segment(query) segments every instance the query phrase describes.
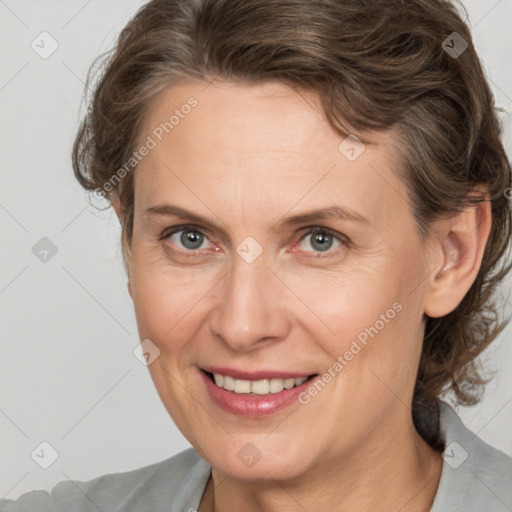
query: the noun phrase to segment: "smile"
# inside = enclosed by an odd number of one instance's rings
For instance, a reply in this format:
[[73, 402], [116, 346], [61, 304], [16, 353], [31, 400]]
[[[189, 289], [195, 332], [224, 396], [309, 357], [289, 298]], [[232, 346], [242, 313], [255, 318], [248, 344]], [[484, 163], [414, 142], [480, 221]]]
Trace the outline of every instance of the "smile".
[[316, 379], [321, 377], [317, 374], [305, 375], [297, 375], [281, 372], [262, 372], [250, 373], [219, 368], [214, 371], [209, 371], [203, 368], [199, 372], [206, 389], [207, 393], [214, 403], [226, 412], [248, 418], [256, 418], [271, 415], [294, 404], [299, 405], [298, 396]]
[[291, 378], [284, 379], [278, 378], [274, 378], [258, 380], [248, 380], [236, 379], [230, 376], [217, 373], [210, 374], [216, 385], [224, 390], [231, 391], [238, 394], [250, 394], [265, 395], [273, 393], [278, 393], [286, 389], [290, 389], [294, 387], [299, 386], [306, 381], [309, 377]]

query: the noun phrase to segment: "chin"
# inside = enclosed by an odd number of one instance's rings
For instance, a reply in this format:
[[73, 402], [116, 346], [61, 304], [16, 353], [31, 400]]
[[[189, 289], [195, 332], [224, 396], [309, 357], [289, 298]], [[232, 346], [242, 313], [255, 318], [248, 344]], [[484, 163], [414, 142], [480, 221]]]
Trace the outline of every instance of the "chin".
[[[226, 449], [215, 447], [205, 449], [200, 447], [195, 449], [214, 468], [224, 474], [229, 474], [231, 478], [247, 481], [262, 480], [274, 480], [284, 481], [299, 477], [308, 470], [309, 465], [304, 455], [304, 450], [298, 451], [287, 449], [282, 444], [276, 447], [270, 446], [267, 439], [267, 446], [262, 446], [265, 442], [247, 440], [236, 440]], [[286, 443], [288, 448], [291, 443]]]

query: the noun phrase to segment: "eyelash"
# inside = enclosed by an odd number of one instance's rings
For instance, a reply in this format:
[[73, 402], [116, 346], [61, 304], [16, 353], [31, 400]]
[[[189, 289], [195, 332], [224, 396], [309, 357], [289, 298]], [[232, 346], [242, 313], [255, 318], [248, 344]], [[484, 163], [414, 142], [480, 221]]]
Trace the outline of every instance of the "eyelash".
[[[302, 242], [308, 235], [324, 234], [332, 237], [341, 244], [339, 248], [332, 250], [328, 249], [324, 256], [321, 251], [292, 251], [295, 252], [312, 253], [312, 256], [305, 256], [303, 257], [316, 258], [329, 257], [338, 252], [341, 246], [346, 247], [350, 247], [350, 241], [346, 236], [328, 228], [319, 226], [314, 226], [301, 229], [300, 232], [300, 237], [297, 243]], [[173, 235], [182, 231], [188, 231], [200, 234], [209, 240], [207, 233], [197, 226], [191, 225], [184, 225], [171, 228], [171, 230], [164, 231], [160, 237], [161, 241], [168, 239]], [[194, 250], [178, 249], [181, 254], [187, 257], [195, 257], [200, 250], [198, 249]]]

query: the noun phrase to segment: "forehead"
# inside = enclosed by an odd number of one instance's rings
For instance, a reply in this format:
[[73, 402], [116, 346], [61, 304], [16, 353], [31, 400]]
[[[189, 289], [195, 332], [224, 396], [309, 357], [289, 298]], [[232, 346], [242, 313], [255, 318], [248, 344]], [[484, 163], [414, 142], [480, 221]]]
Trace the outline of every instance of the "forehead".
[[[241, 218], [261, 209], [263, 204], [271, 209], [279, 203], [284, 211], [299, 203], [301, 207], [318, 206], [319, 201], [331, 204], [335, 202], [356, 210], [365, 210], [366, 214], [378, 221], [385, 209], [407, 209], [407, 204], [400, 205], [396, 202], [406, 197], [404, 185], [392, 170], [399, 164], [391, 133], [372, 134], [372, 144], [362, 145], [335, 132], [326, 120], [317, 95], [312, 92], [297, 92], [280, 82], [249, 84], [185, 82], [168, 88], [159, 95], [149, 109], [139, 139], [141, 145], [150, 137], [155, 145], [141, 161], [136, 172], [136, 196], [141, 207], [178, 199], [196, 204], [200, 198], [222, 203], [223, 207]], [[198, 208], [205, 212], [205, 205], [198, 204]]]
[[[142, 135], [153, 133], [160, 139], [159, 129], [163, 129], [162, 136], [167, 139], [172, 138], [179, 144], [187, 144], [186, 148], [196, 145], [198, 141], [188, 136], [193, 131], [201, 135], [204, 146], [217, 148], [216, 154], [224, 152], [223, 159], [230, 155], [233, 159], [253, 152], [262, 155], [275, 153], [304, 156], [309, 143], [321, 140], [328, 134], [332, 144], [331, 151], [335, 151], [337, 138], [327, 126], [317, 96], [311, 92], [296, 92], [280, 82], [267, 82], [259, 84], [237, 84], [226, 82], [214, 82], [210, 84], [199, 82], [188, 82], [170, 87], [162, 92], [152, 104], [145, 121]], [[231, 142], [236, 139], [237, 144], [226, 148], [226, 143]], [[324, 142], [323, 149], [327, 149], [328, 140]], [[188, 108], [191, 103], [196, 106]], [[165, 123], [171, 121], [171, 126]]]

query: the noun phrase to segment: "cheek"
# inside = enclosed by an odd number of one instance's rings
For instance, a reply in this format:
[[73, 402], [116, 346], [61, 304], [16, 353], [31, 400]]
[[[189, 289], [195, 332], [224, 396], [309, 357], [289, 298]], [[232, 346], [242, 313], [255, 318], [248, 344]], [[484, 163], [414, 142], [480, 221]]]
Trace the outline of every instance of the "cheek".
[[[372, 382], [376, 379], [370, 369], [388, 381], [408, 377], [410, 369], [415, 363], [419, 353], [418, 335], [421, 319], [421, 314], [416, 296], [410, 293], [410, 275], [392, 258], [376, 258], [371, 264], [362, 262], [348, 271], [333, 273], [311, 271], [290, 273], [287, 280], [298, 299], [296, 303], [296, 318], [303, 331], [320, 346], [325, 356], [324, 360], [327, 370], [338, 360], [337, 369], [357, 379], [365, 378], [363, 374]], [[400, 366], [396, 361], [404, 361]]]
[[165, 265], [134, 259], [130, 271], [130, 280], [133, 300], [140, 336], [152, 339], [162, 349], [171, 344], [176, 345], [180, 340], [190, 336], [197, 327], [200, 316], [204, 313], [202, 307], [207, 301], [208, 292], [214, 287], [215, 281], [210, 273], [198, 271], [193, 272], [186, 269], [172, 269]]
[[[380, 326], [380, 315], [391, 309], [393, 305], [399, 298], [399, 284], [392, 279], [382, 279], [386, 274], [380, 269], [362, 269], [352, 270], [335, 273], [329, 273], [308, 270], [291, 274], [287, 280], [296, 296], [297, 311], [301, 310], [304, 314], [298, 317], [304, 325], [309, 324], [310, 328], [315, 328], [317, 333], [324, 332], [337, 339], [342, 339], [354, 337], [366, 327], [378, 321]], [[391, 310], [391, 317], [395, 311]]]

